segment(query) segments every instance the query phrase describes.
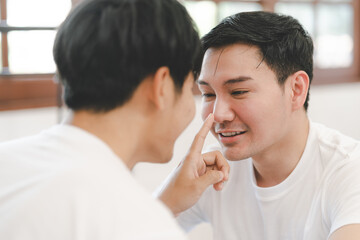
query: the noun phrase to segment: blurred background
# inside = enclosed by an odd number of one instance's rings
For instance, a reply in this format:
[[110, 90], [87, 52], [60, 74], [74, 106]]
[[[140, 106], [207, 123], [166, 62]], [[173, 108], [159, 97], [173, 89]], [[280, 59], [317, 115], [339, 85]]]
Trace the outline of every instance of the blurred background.
[[[203, 1], [189, 0], [181, 1], [188, 10], [198, 27], [200, 36], [204, 35], [224, 17], [238, 12], [264, 10], [292, 15], [300, 21], [313, 38], [315, 47], [314, 62], [314, 78], [310, 93], [309, 116], [312, 120], [325, 124], [355, 138], [360, 139], [360, 24], [360, 0], [223, 0]], [[61, 88], [54, 79], [55, 66], [52, 55], [52, 47], [57, 28], [71, 9], [80, 0], [0, 0], [0, 119], [0, 142], [37, 133], [42, 130], [62, 121], [67, 114], [67, 109], [63, 105], [61, 99]], [[135, 177], [150, 191], [154, 191], [181, 160], [187, 151], [195, 132], [199, 129], [202, 121], [199, 114], [201, 103], [201, 97], [196, 94], [197, 114], [194, 120], [178, 140], [175, 145], [173, 161], [162, 165], [140, 164], [135, 167], [134, 172]], [[211, 239], [211, 226], [203, 224], [190, 233], [190, 239]], [[209, 136], [206, 143], [210, 144], [215, 142], [213, 137]]]

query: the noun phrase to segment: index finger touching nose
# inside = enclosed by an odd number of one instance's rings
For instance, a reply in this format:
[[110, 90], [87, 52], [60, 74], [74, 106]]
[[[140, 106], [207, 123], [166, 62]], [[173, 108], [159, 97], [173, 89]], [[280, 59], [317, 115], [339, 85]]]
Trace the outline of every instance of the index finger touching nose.
[[214, 117], [213, 114], [209, 114], [209, 115], [204, 122], [198, 133], [196, 135], [192, 143], [190, 150], [192, 152], [196, 152], [201, 154], [202, 149], [207, 135], [210, 130], [212, 126], [214, 121]]

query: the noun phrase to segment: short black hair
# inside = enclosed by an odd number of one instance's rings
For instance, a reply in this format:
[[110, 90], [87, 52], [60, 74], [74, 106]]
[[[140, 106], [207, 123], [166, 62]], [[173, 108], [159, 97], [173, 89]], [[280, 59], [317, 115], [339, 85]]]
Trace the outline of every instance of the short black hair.
[[[222, 47], [236, 43], [242, 43], [258, 47], [262, 56], [264, 62], [273, 70], [277, 77], [279, 85], [283, 85], [286, 80], [289, 76], [297, 71], [302, 70], [306, 72], [309, 77], [311, 83], [313, 76], [313, 41], [308, 33], [297, 20], [290, 16], [280, 14], [261, 11], [253, 12], [242, 12], [225, 18], [207, 34], [202, 39], [203, 55], [208, 48], [217, 48]], [[308, 107], [309, 91], [304, 106], [306, 111]]]
[[199, 36], [193, 21], [184, 7], [177, 0], [85, 0], [72, 10], [59, 28], [55, 41], [53, 51], [59, 77], [64, 86], [64, 97], [66, 105], [73, 110], [91, 110], [97, 112], [106, 112], [124, 104], [131, 98], [135, 90], [145, 77], [152, 75], [162, 66], [167, 66], [174, 81], [175, 89], [180, 93], [187, 75], [195, 68], [195, 61], [199, 58], [201, 46]]

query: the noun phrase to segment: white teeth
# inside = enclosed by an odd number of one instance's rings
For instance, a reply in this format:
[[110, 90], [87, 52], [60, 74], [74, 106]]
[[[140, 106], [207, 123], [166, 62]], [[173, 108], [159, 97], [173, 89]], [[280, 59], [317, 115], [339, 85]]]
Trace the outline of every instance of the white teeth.
[[226, 132], [220, 134], [225, 137], [229, 137], [241, 134], [243, 132], [227, 132], [225, 133]]

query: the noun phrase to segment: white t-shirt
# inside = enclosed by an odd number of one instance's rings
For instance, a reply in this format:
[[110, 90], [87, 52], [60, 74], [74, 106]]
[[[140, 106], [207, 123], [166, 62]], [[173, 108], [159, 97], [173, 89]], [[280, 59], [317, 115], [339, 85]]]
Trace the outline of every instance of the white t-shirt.
[[179, 215], [177, 219], [180, 224], [185, 230], [189, 230], [195, 225], [201, 222], [210, 222], [213, 228], [214, 240], [325, 240], [337, 229], [347, 224], [360, 223], [360, 143], [333, 130], [327, 128], [319, 124], [311, 123], [309, 135], [304, 153], [294, 171], [281, 183], [273, 187], [263, 188], [257, 186], [254, 176], [253, 164], [251, 159], [230, 162], [230, 174], [229, 179], [222, 191], [217, 192], [211, 188], [207, 189], [197, 204], [192, 208]]
[[137, 240], [150, 239], [155, 240], [164, 239], [185, 239], [185, 235], [172, 217], [168, 209], [143, 189], [134, 179], [125, 165], [104, 142], [87, 132], [76, 127], [65, 125], [58, 125], [38, 135], [0, 144], [0, 239], [13, 240], [89, 240], [94, 239], [111, 240], [116, 239]]

